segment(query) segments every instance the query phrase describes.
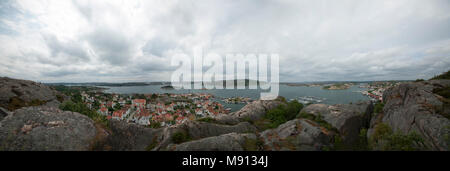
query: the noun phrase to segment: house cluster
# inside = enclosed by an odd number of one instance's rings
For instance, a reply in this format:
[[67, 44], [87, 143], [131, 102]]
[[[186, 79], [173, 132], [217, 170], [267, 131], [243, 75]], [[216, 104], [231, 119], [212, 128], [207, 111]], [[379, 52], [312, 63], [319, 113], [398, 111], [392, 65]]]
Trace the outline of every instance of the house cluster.
[[252, 102], [253, 100], [251, 98], [247, 97], [232, 97], [228, 98], [224, 98], [222, 101], [225, 103], [230, 104], [248, 104]]
[[363, 87], [368, 89], [366, 90], [368, 91], [364, 91], [361, 93], [369, 97], [374, 101], [382, 101], [383, 99], [383, 94], [385, 90], [393, 86], [400, 84], [399, 82], [373, 82], [369, 84]]
[[157, 123], [161, 126], [168, 126], [182, 123], [188, 120], [193, 120], [205, 117], [215, 116], [221, 113], [228, 113], [220, 103], [211, 99], [213, 99], [212, 95], [203, 93], [195, 94], [163, 94], [141, 95], [128, 95], [106, 94], [96, 93], [98, 94], [88, 94], [82, 91], [82, 99], [90, 109], [97, 109], [97, 112], [107, 117], [108, 119], [121, 120], [142, 125], [148, 125]]

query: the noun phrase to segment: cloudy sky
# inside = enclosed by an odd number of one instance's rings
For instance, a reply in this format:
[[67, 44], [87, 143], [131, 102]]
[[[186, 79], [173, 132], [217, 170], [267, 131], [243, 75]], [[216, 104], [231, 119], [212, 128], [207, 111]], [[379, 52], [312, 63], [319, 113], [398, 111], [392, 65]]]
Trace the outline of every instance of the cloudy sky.
[[450, 69], [450, 1], [446, 0], [316, 0], [222, 0], [169, 1], [143, 0], [104, 1], [96, 0], [0, 0], [0, 76], [4, 76], [46, 82], [96, 82], [100, 81], [115, 82], [140, 81], [167, 81], [175, 68], [170, 66], [170, 60], [173, 55], [180, 52], [191, 53], [194, 47], [202, 47], [204, 51], [222, 54], [229, 53], [278, 53], [280, 57], [280, 80], [292, 82], [338, 80], [379, 80], [427, 78]]

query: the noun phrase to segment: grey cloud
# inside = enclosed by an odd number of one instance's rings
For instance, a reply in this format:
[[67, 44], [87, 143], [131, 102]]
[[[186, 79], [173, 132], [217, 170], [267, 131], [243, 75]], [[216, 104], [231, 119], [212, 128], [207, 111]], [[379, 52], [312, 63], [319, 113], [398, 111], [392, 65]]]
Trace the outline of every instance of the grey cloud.
[[43, 71], [42, 74], [43, 76], [50, 77], [61, 77], [77, 74], [77, 72], [69, 70], [57, 70], [55, 71]]
[[142, 49], [145, 55], [146, 54], [152, 54], [161, 57], [163, 57], [164, 53], [171, 49], [175, 48], [177, 43], [170, 40], [166, 40], [162, 38], [158, 37], [155, 38], [152, 38], [152, 39], [148, 41]]
[[[26, 72], [17, 64], [26, 64], [34, 62], [29, 69], [44, 79], [53, 80], [97, 80], [108, 81], [131, 80], [168, 80], [174, 68], [170, 66], [170, 56], [175, 52], [191, 53], [192, 47], [200, 45], [211, 52], [217, 52], [221, 55], [228, 53], [280, 53], [280, 81], [374, 80], [429, 78], [450, 68], [450, 26], [449, 1], [443, 0], [421, 1], [417, 0], [379, 1], [313, 1], [293, 0], [271, 1], [227, 1], [223, 0], [211, 1], [145, 1], [135, 6], [118, 3], [100, 3], [88, 1], [61, 1], [64, 6], [58, 6], [50, 2], [42, 7], [26, 4], [37, 1], [19, 2], [9, 0], [0, 2], [0, 55], [0, 59], [8, 58], [1, 71], [0, 75], [17, 75], [21, 72]], [[58, 29], [66, 24], [61, 18], [60, 13], [53, 13], [47, 7], [64, 10], [64, 17], [72, 17], [73, 22], [82, 24], [87, 23], [70, 35]], [[10, 49], [10, 44], [17, 45], [17, 53]], [[43, 40], [34, 40], [36, 34], [43, 35]], [[46, 44], [49, 49], [40, 49], [40, 44]], [[63, 66], [68, 69], [44, 69], [48, 67], [59, 68]], [[13, 42], [5, 44], [6, 40]], [[12, 23], [14, 29], [9, 28]]]
[[67, 55], [71, 56], [73, 61], [82, 61], [86, 62], [90, 60], [86, 49], [82, 47], [82, 42], [78, 41], [61, 42], [56, 36], [48, 34], [44, 34], [42, 35], [48, 47], [50, 48], [52, 57], [56, 57], [61, 53], [67, 54]]
[[103, 60], [113, 65], [125, 65], [132, 56], [132, 42], [125, 37], [125, 36], [121, 34], [123, 33], [113, 30], [117, 28], [100, 28], [86, 36], [89, 43], [92, 47], [96, 54]]

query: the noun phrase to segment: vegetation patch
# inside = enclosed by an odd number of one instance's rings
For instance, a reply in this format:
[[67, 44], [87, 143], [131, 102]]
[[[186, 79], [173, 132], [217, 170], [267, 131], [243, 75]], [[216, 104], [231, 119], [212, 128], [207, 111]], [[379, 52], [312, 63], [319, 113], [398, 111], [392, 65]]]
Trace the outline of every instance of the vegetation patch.
[[209, 117], [203, 117], [205, 118], [201, 118], [196, 121], [211, 123], [217, 123], [216, 119]]
[[264, 143], [262, 140], [258, 139], [253, 139], [245, 137], [245, 140], [243, 145], [243, 149], [246, 151], [259, 151], [263, 149]]
[[92, 119], [95, 123], [97, 123], [101, 124], [107, 128], [109, 128], [109, 122], [106, 117], [100, 114], [94, 110], [89, 109], [86, 105], [80, 102], [77, 102], [69, 101], [60, 105], [60, 109], [66, 111], [70, 111], [79, 113], [87, 116]]
[[326, 128], [328, 130], [333, 131], [337, 133], [339, 133], [338, 129], [334, 127], [330, 124], [324, 120], [323, 121], [323, 116], [319, 115], [315, 115], [308, 113], [303, 112], [299, 114], [298, 114], [297, 118], [300, 118], [307, 119], [311, 120], [315, 122], [320, 126]]
[[156, 136], [154, 137], [153, 138], [150, 144], [146, 147], [146, 151], [150, 151], [155, 148], [158, 144], [157, 137]]
[[450, 87], [446, 86], [447, 87], [437, 88], [433, 89], [433, 93], [436, 94], [437, 94], [443, 97], [443, 99], [439, 99], [443, 102], [442, 106], [437, 106], [435, 107], [436, 113], [437, 113], [443, 116], [448, 119], [450, 119]]
[[377, 102], [374, 106], [374, 113], [383, 113], [383, 109], [385, 104], [382, 102]]
[[43, 105], [47, 103], [47, 101], [43, 101], [38, 99], [33, 99], [32, 101], [28, 102], [25, 101], [18, 97], [12, 97], [7, 105], [8, 106], [3, 106], [10, 111], [14, 111], [15, 110], [23, 107], [34, 106], [38, 106]]
[[273, 128], [272, 127], [271, 124], [272, 124], [271, 120], [263, 118], [258, 120], [257, 120], [253, 122], [250, 123], [253, 124], [258, 130], [263, 131], [269, 129]]
[[394, 133], [389, 125], [384, 123], [380, 123], [375, 126], [374, 134], [369, 139], [368, 143], [370, 148], [376, 148], [380, 150], [391, 151], [416, 151], [421, 149], [421, 147], [424, 147], [424, 140], [418, 134], [414, 132], [404, 135], [399, 132]]
[[63, 95], [59, 94], [56, 95], [57, 100], [61, 103], [63, 103], [64, 99]]
[[335, 135], [333, 143], [333, 147], [329, 149], [335, 151], [369, 151], [370, 149], [368, 144], [367, 135], [367, 130], [366, 128], [362, 128], [358, 137], [358, 141], [352, 144], [345, 144], [343, 141], [342, 137], [338, 135]]
[[104, 90], [104, 88], [95, 87], [87, 86], [68, 86], [60, 85], [57, 85], [53, 86], [48, 86], [66, 95], [70, 96], [77, 93], [84, 91], [87, 92], [91, 91]]
[[174, 133], [172, 137], [172, 141], [176, 144], [178, 144], [189, 141], [192, 139], [189, 134], [189, 133], [181, 131], [179, 132]]
[[436, 94], [437, 94], [443, 97], [448, 99], [449, 97], [450, 99], [450, 87], [446, 86], [448, 87], [437, 88], [433, 89], [433, 93]]
[[150, 121], [150, 124], [146, 127], [157, 129], [162, 127], [160, 122]]
[[[288, 102], [287, 105], [280, 105], [277, 107], [268, 111], [264, 117], [265, 120], [267, 120], [263, 122], [268, 124], [264, 126], [263, 125], [259, 125], [262, 127], [275, 128], [284, 123], [295, 118], [299, 111], [303, 108], [303, 104], [299, 103], [298, 101], [294, 100], [295, 101]], [[271, 122], [266, 122], [269, 121]]]
[[435, 80], [446, 79], [450, 79], [450, 71], [446, 71], [448, 72], [445, 72], [440, 75], [435, 76], [429, 80]]

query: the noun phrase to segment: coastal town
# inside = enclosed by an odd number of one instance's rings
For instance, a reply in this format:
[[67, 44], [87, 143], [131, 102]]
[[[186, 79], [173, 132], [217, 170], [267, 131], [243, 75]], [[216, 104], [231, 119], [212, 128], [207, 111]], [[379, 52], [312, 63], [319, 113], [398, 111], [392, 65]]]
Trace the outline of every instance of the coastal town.
[[[225, 98], [215, 97], [211, 94], [205, 93], [173, 94], [169, 93], [137, 94], [122, 94], [106, 93], [102, 91], [87, 89], [81, 91], [81, 100], [89, 109], [94, 110], [108, 119], [124, 121], [130, 123], [135, 123], [141, 125], [153, 127], [162, 127], [180, 124], [190, 120], [197, 120], [202, 118], [211, 117], [220, 114], [226, 114], [231, 112], [231, 108], [224, 107], [222, 104], [246, 104], [251, 103], [254, 99], [247, 97], [233, 97]], [[388, 88], [399, 84], [401, 82], [381, 81], [379, 82], [372, 82], [365, 84], [360, 84], [359, 88], [367, 89], [359, 92], [368, 97], [373, 101], [382, 101], [383, 92]], [[327, 99], [310, 96], [301, 97], [294, 99], [302, 103], [306, 104], [315, 103], [321, 103]], [[354, 84], [345, 84], [346, 87]]]
[[210, 117], [223, 113], [225, 114], [229, 112], [229, 109], [225, 109], [220, 103], [212, 100], [213, 96], [210, 94], [201, 93], [195, 94], [136, 94], [132, 95], [114, 94], [110, 94], [99, 92], [86, 92], [81, 92], [82, 100], [88, 107], [107, 117], [107, 119], [120, 120], [141, 125], [153, 127], [162, 127], [180, 124], [189, 120], [196, 120], [201, 118]]

